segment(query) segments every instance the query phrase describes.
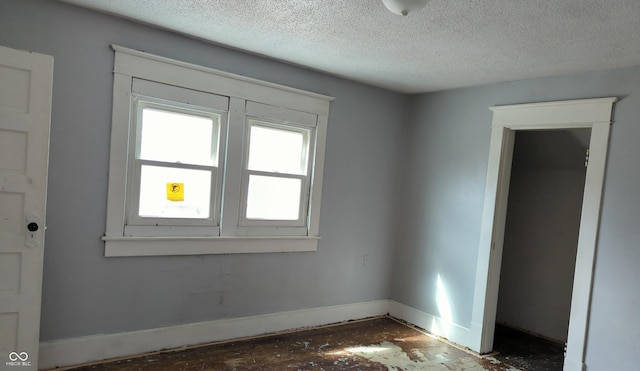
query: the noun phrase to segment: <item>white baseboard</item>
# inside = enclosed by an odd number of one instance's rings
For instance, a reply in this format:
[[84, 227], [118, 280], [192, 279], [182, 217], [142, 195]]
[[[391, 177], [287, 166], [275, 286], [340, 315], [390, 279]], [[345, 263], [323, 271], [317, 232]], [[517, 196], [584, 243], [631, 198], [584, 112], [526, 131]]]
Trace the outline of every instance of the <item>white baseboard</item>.
[[392, 300], [381, 300], [341, 305], [298, 310], [238, 318], [225, 319], [113, 334], [96, 335], [40, 342], [39, 369], [46, 369], [74, 365], [186, 346], [240, 338], [328, 324], [389, 314], [394, 317], [423, 328], [430, 332], [462, 346], [468, 346], [470, 335], [469, 329], [455, 324], [447, 324], [440, 318]]
[[46, 369], [79, 364], [185, 346], [258, 335], [307, 327], [316, 326], [375, 316], [386, 315], [389, 311], [389, 299], [366, 302], [298, 310], [246, 317], [218, 320], [122, 333], [89, 336], [40, 342], [39, 369]]
[[437, 335], [446, 339], [451, 342], [464, 347], [470, 347], [470, 329], [461, 326], [454, 323], [447, 323], [440, 318], [425, 312], [416, 309], [398, 302], [390, 300], [389, 307], [389, 314], [393, 317], [398, 318], [422, 328], [433, 334]]

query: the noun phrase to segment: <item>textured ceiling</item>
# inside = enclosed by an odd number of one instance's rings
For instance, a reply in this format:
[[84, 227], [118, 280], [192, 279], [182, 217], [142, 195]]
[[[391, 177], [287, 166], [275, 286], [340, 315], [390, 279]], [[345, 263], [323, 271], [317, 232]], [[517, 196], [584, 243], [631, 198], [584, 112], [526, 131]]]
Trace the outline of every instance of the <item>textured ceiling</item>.
[[379, 0], [71, 0], [60, 0], [70, 3], [183, 33], [198, 38], [347, 78], [405, 93], [417, 93], [496, 82], [640, 65], [640, 0], [433, 0], [423, 9], [404, 17], [389, 12]]

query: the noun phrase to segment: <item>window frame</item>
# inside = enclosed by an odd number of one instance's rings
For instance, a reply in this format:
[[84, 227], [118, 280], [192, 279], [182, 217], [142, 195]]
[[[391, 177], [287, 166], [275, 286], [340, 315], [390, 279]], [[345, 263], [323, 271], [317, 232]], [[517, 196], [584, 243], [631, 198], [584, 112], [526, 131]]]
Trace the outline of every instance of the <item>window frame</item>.
[[[125, 203], [126, 212], [124, 230], [124, 236], [169, 236], [174, 235], [215, 236], [219, 235], [223, 170], [221, 169], [226, 151], [224, 138], [226, 134], [226, 121], [228, 114], [228, 98], [214, 94], [194, 91], [178, 87], [132, 78], [132, 84], [130, 125], [127, 178], [132, 180], [127, 183], [127, 193]], [[217, 151], [217, 162], [213, 165], [179, 164], [138, 158], [141, 143], [142, 117], [142, 110], [148, 107], [166, 111], [186, 114], [193, 113], [201, 117], [219, 115], [219, 120], [214, 126], [214, 135], [218, 135], [215, 146]], [[179, 218], [164, 218], [142, 217], [138, 215], [140, 198], [139, 193], [141, 170], [142, 165], [183, 169], [207, 170], [211, 172], [210, 195], [210, 215], [207, 219]], [[157, 228], [157, 226], [164, 226], [172, 228]]]
[[[316, 124], [315, 117], [312, 118], [308, 116], [303, 119], [298, 118], [297, 122], [285, 121], [282, 117], [292, 117], [296, 115], [281, 108], [262, 107], [262, 111], [269, 110], [277, 110], [279, 114], [254, 114], [247, 114], [245, 127], [241, 190], [239, 217], [237, 235], [306, 235], [308, 220], [308, 214], [311, 190], [313, 168], [315, 150]], [[249, 169], [250, 137], [252, 122], [256, 122], [255, 126], [305, 133], [305, 169], [304, 174], [290, 174]], [[269, 177], [279, 177], [289, 179], [300, 179], [301, 185], [299, 204], [298, 220], [265, 220], [251, 219], [246, 217], [248, 202], [248, 190], [250, 175], [257, 175]], [[246, 110], [251, 113], [251, 108]], [[279, 119], [273, 117], [281, 117]]]
[[[115, 53], [114, 67], [113, 106], [106, 231], [102, 239], [105, 243], [105, 256], [138, 256], [249, 253], [301, 251], [316, 251], [319, 238], [319, 222], [325, 146], [329, 107], [332, 97], [253, 79], [113, 45]], [[212, 233], [197, 233], [191, 225], [175, 226], [148, 226], [165, 232], [143, 233], [137, 229], [127, 235], [125, 228], [129, 218], [127, 205], [131, 205], [131, 181], [127, 182], [135, 162], [131, 160], [131, 117], [136, 113], [132, 103], [134, 78], [228, 98], [227, 128], [222, 118], [219, 127], [220, 139], [219, 143], [218, 170], [224, 178], [220, 186], [220, 200], [216, 206], [224, 205], [217, 224], [222, 227]], [[243, 196], [241, 187], [243, 180], [244, 143], [249, 117], [257, 117], [259, 121], [269, 120], [296, 127], [296, 115], [312, 115], [315, 122], [310, 128], [310, 140], [315, 148], [310, 149], [306, 176], [310, 184], [302, 197], [307, 213], [301, 214], [302, 226], [293, 227], [296, 231], [277, 223], [269, 225], [246, 225], [241, 222]], [[269, 117], [251, 111], [262, 105], [295, 113], [293, 118]], [[233, 126], [240, 121], [243, 127]], [[211, 210], [214, 220], [216, 214]]]

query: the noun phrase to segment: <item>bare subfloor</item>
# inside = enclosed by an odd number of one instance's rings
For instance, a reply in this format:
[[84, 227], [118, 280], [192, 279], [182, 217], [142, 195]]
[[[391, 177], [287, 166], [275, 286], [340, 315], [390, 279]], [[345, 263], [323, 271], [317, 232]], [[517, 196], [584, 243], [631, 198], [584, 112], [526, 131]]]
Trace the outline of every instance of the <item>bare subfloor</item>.
[[518, 368], [529, 371], [560, 371], [563, 369], [564, 353], [564, 345], [545, 340], [508, 327], [497, 325], [495, 329], [494, 344], [494, 350], [498, 353], [495, 358], [513, 365]]
[[166, 351], [133, 358], [77, 367], [72, 370], [119, 370], [123, 371], [146, 370], [330, 370], [495, 370], [518, 370], [492, 357], [479, 357], [469, 352], [459, 349], [422, 332], [389, 318], [385, 317], [253, 339], [202, 346], [179, 351]]

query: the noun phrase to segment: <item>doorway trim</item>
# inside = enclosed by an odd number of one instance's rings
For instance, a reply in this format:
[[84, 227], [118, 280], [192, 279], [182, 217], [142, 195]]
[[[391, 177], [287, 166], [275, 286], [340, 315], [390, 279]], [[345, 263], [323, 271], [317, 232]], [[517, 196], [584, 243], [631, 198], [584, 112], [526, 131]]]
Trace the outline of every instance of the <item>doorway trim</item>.
[[470, 338], [470, 348], [483, 354], [492, 351], [494, 334], [508, 195], [515, 133], [520, 130], [552, 130], [578, 128], [591, 128], [589, 160], [587, 169], [579, 234], [564, 371], [584, 370], [584, 354], [591, 296], [592, 280], [602, 192], [613, 103], [617, 101], [617, 97], [602, 98], [499, 106], [489, 107], [493, 112], [493, 116], [483, 212], [482, 218]]

